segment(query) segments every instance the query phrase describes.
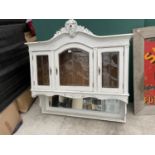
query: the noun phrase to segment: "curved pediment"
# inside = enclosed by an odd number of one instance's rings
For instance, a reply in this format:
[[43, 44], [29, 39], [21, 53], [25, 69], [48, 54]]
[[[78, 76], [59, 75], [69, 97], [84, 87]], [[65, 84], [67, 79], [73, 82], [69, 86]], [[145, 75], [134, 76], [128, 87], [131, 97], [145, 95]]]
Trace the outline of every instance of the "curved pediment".
[[84, 44], [89, 47], [93, 48], [97, 47], [112, 46], [122, 46], [127, 45], [129, 44], [129, 40], [132, 36], [132, 34], [128, 34], [112, 35], [102, 36], [98, 36], [94, 34], [86, 28], [84, 26], [78, 25], [77, 21], [72, 19], [68, 20], [67, 20], [64, 26], [60, 30], [55, 33], [53, 37], [48, 40], [44, 41], [31, 42], [27, 43], [25, 43], [29, 46], [29, 50], [37, 51], [38, 49], [41, 50], [55, 50], [62, 46], [66, 44], [70, 44], [75, 43]]

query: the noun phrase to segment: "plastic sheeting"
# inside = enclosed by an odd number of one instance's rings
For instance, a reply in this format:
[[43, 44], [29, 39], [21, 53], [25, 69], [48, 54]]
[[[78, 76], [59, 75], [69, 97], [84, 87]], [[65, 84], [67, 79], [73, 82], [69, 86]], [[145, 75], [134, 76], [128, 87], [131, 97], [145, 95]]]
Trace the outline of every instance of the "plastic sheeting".
[[[16, 22], [21, 24], [16, 24], [15, 20], [10, 21], [9, 23], [9, 20], [3, 21], [5, 20], [0, 20], [0, 25], [5, 24], [7, 24], [4, 26], [0, 26], [0, 112], [6, 108], [16, 97], [30, 85], [30, 70], [29, 61], [28, 48], [24, 43], [25, 41], [24, 36], [25, 20]], [[7, 25], [10, 23], [11, 22], [11, 25]]]

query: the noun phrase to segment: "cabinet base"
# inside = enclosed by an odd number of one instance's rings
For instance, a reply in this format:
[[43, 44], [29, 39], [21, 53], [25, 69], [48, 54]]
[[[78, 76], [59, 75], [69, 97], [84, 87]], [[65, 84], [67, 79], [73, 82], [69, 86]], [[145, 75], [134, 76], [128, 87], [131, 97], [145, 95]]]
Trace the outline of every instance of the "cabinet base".
[[[81, 109], [77, 108], [78, 109], [68, 108], [52, 106], [50, 105], [52, 104], [49, 97], [41, 95], [40, 97], [39, 95], [39, 102], [41, 109], [42, 113], [58, 115], [68, 116], [84, 118], [93, 119], [104, 120], [109, 121], [120, 122], [125, 123], [126, 122], [126, 118], [127, 104], [121, 101], [117, 100], [110, 101], [106, 100], [103, 101], [105, 106], [105, 107], [104, 111], [100, 111], [92, 110]], [[82, 98], [81, 100], [83, 100]], [[78, 107], [80, 107], [79, 105]]]

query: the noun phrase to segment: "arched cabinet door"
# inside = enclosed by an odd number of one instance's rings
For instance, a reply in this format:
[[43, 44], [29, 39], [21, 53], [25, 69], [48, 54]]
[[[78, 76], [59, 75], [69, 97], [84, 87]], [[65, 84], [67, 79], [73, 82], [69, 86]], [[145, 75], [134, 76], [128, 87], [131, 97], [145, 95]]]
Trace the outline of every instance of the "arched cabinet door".
[[56, 82], [57, 88], [61, 90], [86, 91], [92, 91], [93, 79], [93, 49], [90, 48], [86, 46], [79, 44], [68, 44], [58, 49], [55, 54], [56, 66]]

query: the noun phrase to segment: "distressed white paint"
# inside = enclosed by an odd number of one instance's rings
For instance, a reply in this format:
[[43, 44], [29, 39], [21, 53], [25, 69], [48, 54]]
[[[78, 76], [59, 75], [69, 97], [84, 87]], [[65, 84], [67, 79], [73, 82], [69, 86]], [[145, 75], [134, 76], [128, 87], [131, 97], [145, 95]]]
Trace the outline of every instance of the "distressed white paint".
[[[97, 36], [92, 33], [87, 29], [81, 26], [77, 25], [77, 22], [73, 20], [69, 20], [62, 29], [55, 34], [54, 37], [47, 41], [28, 43], [30, 56], [31, 70], [31, 86], [32, 96], [39, 96], [40, 100], [40, 105], [42, 109], [42, 112], [47, 113], [65, 115], [80, 117], [92, 118], [111, 121], [124, 122], [126, 121], [126, 115], [128, 99], [128, 71], [129, 65], [129, 41], [133, 34], [114, 35], [108, 36]], [[88, 87], [64, 86], [60, 86], [59, 77], [59, 62], [58, 55], [63, 51], [69, 48], [79, 48], [84, 50], [89, 53], [89, 60], [90, 64], [89, 68], [90, 73], [89, 80], [90, 82]], [[48, 103], [48, 96], [52, 96], [54, 95], [58, 95], [73, 98], [80, 98], [91, 97], [100, 99], [105, 100], [113, 99], [118, 100], [123, 103], [121, 107], [122, 111], [124, 111], [119, 114], [110, 114], [98, 112], [90, 111], [86, 111], [71, 109], [64, 109], [50, 107]], [[112, 52], [118, 50], [119, 54], [119, 89], [101, 88], [101, 75], [98, 74], [98, 68], [101, 67], [101, 52]], [[38, 86], [37, 81], [37, 75], [36, 56], [39, 55], [49, 55], [49, 67], [53, 74], [49, 73], [50, 79], [50, 86]], [[56, 74], [56, 69], [58, 70], [58, 74]]]

